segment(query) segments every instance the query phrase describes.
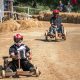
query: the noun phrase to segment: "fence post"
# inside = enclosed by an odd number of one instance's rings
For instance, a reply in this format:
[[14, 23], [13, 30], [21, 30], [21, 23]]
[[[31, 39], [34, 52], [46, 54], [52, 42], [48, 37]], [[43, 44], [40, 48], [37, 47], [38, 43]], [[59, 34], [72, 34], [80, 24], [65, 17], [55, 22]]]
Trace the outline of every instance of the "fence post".
[[0, 0], [0, 22], [2, 22], [2, 18], [4, 17], [4, 0]]
[[28, 8], [28, 20], [29, 18], [29, 6]]

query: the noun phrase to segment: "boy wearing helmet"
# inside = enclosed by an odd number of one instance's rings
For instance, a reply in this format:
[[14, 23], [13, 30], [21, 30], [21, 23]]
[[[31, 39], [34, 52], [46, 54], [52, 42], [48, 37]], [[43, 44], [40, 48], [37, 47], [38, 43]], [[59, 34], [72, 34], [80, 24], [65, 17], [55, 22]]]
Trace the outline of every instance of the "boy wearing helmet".
[[62, 23], [62, 19], [59, 15], [59, 10], [53, 10], [53, 15], [50, 20], [51, 28], [50, 26], [49, 33], [53, 33], [54, 29], [54, 26], [57, 26], [58, 28], [58, 32], [63, 34], [63, 27], [61, 23]]
[[12, 71], [16, 71], [18, 67], [19, 68], [18, 64], [19, 65], [18, 61], [19, 57], [18, 57], [20, 53], [20, 65], [24, 72], [25, 71], [31, 71], [29, 70], [33, 68], [33, 66], [29, 61], [30, 58], [31, 60], [31, 55], [30, 48], [26, 45], [22, 43], [23, 39], [23, 36], [20, 34], [16, 34], [15, 36], [14, 34], [13, 41], [14, 39], [14, 43], [9, 49], [9, 54], [12, 59], [12, 62], [10, 64], [10, 68]]

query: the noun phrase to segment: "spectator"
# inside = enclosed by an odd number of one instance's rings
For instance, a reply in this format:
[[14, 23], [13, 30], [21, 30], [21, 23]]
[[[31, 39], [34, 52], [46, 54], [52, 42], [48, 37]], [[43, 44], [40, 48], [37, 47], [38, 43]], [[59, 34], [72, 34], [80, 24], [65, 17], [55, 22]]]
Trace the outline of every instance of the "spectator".
[[68, 4], [66, 7], [67, 12], [71, 12], [73, 7], [72, 6], [69, 1]]
[[35, 0], [32, 2], [32, 7], [35, 8], [37, 7], [37, 4]]
[[57, 8], [60, 12], [61, 12], [65, 11], [65, 7], [61, 0], [59, 2], [59, 4]]

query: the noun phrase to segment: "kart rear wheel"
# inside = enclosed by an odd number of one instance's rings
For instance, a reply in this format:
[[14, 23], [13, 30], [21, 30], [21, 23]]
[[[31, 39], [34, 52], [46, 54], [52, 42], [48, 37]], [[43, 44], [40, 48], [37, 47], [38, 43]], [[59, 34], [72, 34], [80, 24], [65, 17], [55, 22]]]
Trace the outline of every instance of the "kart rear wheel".
[[3, 69], [2, 65], [0, 65], [0, 76], [2, 76], [2, 69]]
[[45, 40], [48, 41], [48, 37], [46, 32], [45, 35]]
[[63, 36], [62, 34], [62, 39], [66, 40], [66, 34], [67, 34], [65, 29]]
[[46, 41], [48, 41], [48, 36], [45, 37]]
[[6, 74], [5, 70], [2, 70], [1, 76], [3, 77], [1, 78], [5, 78]]
[[62, 39], [66, 40], [66, 36], [64, 35], [63, 37], [62, 35]]

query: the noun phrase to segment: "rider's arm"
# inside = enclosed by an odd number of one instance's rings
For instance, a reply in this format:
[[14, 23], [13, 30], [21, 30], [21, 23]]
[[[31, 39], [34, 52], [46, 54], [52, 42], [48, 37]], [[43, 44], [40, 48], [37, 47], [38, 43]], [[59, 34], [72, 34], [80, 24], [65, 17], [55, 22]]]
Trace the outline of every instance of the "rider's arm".
[[13, 59], [17, 59], [17, 54], [16, 56], [14, 52], [10, 54], [10, 57]]
[[11, 58], [16, 59], [17, 57], [15, 54], [16, 52], [14, 48], [12, 47], [10, 47], [9, 52], [9, 54]]
[[30, 61], [32, 58], [32, 54], [30, 48], [28, 46], [24, 46], [26, 47], [26, 55], [29, 59]]
[[55, 27], [56, 23], [54, 17], [51, 17], [50, 22], [51, 26], [54, 25]]
[[32, 58], [32, 54], [30, 50], [27, 54], [28, 59], [31, 60]]
[[52, 26], [50, 26], [49, 29], [49, 34], [52, 30]]

